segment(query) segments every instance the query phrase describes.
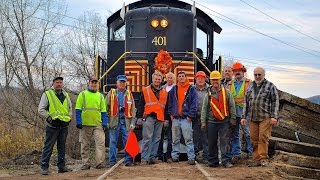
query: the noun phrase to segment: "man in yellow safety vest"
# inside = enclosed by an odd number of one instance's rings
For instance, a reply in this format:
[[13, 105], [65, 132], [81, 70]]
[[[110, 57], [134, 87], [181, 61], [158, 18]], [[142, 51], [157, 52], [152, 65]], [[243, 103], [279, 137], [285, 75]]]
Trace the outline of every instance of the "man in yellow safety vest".
[[[246, 92], [249, 87], [251, 84], [251, 80], [247, 78], [244, 77], [244, 73], [246, 72], [246, 68], [239, 62], [235, 62], [237, 63], [234, 63], [232, 68], [234, 76], [233, 80], [229, 81], [228, 86], [232, 95], [233, 96], [235, 100], [236, 110], [236, 122], [232, 122], [231, 143], [231, 151], [232, 159], [233, 163], [235, 163], [241, 159], [241, 151], [240, 128], [240, 122], [242, 115]], [[252, 151], [253, 151], [252, 145], [250, 139], [250, 132], [248, 124], [241, 126], [242, 131], [243, 131], [246, 148], [247, 156], [249, 159], [252, 155]]]
[[46, 118], [46, 132], [44, 145], [41, 158], [41, 175], [48, 175], [49, 171], [48, 172], [50, 158], [53, 150], [54, 145], [57, 141], [58, 161], [57, 165], [59, 170], [58, 169], [58, 173], [62, 173], [71, 171], [71, 169], [67, 168], [65, 164], [65, 146], [66, 140], [68, 133], [68, 126], [72, 116], [72, 105], [69, 96], [67, 92], [63, 90], [63, 77], [57, 77], [53, 79], [52, 88], [48, 90], [43, 93], [39, 104], [38, 111], [41, 117]]
[[79, 95], [77, 99], [76, 106], [76, 127], [80, 130], [79, 139], [81, 146], [81, 154], [82, 160], [84, 164], [80, 169], [85, 170], [90, 169], [89, 157], [90, 143], [92, 136], [93, 136], [95, 142], [96, 150], [96, 168], [99, 169], [106, 167], [104, 163], [105, 157], [105, 135], [104, 131], [107, 126], [107, 122], [106, 107], [104, 96], [98, 91], [98, 79], [95, 77], [91, 77], [89, 81], [89, 85], [87, 90], [82, 91]]

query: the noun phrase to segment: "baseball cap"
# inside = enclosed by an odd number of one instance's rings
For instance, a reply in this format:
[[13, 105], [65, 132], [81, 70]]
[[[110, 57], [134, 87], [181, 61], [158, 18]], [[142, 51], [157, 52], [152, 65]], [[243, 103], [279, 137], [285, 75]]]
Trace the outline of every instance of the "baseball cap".
[[63, 80], [63, 77], [59, 76], [58, 76], [54, 78], [53, 81], [53, 82], [57, 80]]
[[198, 71], [195, 76], [196, 80], [198, 77], [206, 78], [206, 75], [204, 71]]
[[99, 81], [98, 80], [96, 76], [92, 76], [89, 78], [89, 82], [95, 81]]
[[117, 77], [117, 81], [127, 81], [127, 79], [126, 75], [118, 75]]

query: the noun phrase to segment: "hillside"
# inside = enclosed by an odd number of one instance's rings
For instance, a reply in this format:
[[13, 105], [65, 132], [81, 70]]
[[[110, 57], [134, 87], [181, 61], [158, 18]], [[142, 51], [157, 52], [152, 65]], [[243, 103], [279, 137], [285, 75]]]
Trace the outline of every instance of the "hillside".
[[314, 103], [319, 104], [320, 104], [320, 95], [315, 95], [317, 96], [314, 96], [307, 98], [306, 99]]

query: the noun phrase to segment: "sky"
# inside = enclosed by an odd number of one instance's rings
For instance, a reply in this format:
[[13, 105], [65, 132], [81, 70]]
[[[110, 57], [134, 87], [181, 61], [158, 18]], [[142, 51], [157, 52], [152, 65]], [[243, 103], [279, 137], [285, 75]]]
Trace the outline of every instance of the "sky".
[[[214, 46], [216, 55], [222, 55], [226, 58], [231, 58], [244, 64], [248, 69], [248, 77], [253, 79], [253, 68], [260, 66], [266, 69], [266, 78], [275, 84], [278, 89], [285, 91], [297, 96], [304, 98], [316, 95], [320, 95], [320, 35], [320, 1], [310, 0], [237, 0], [196, 0], [196, 6], [213, 18], [214, 21], [222, 27], [222, 34], [215, 34], [215, 39]], [[93, 11], [107, 17], [111, 13], [115, 12], [121, 8], [123, 3], [127, 5], [136, 1], [134, 0], [66, 0], [68, 7], [67, 16], [78, 17], [86, 11]], [[204, 35], [200, 33], [197, 42], [197, 46], [203, 49], [206, 43]], [[240, 23], [260, 33], [251, 31], [229, 22], [224, 19], [229, 18], [236, 23]], [[181, 0], [187, 3], [192, 4], [192, 0]], [[295, 48], [285, 45], [289, 43], [296, 47]], [[263, 33], [272, 38], [261, 35]]]

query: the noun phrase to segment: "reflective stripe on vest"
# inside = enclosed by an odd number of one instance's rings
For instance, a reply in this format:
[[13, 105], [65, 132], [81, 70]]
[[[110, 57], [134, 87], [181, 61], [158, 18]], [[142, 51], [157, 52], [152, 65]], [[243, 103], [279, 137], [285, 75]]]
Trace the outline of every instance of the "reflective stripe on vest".
[[[101, 108], [87, 107], [86, 99], [85, 92], [82, 92], [83, 102], [82, 112], [83, 111], [88, 111], [88, 110], [101, 112]], [[100, 100], [99, 105], [101, 103], [103, 98], [102, 93], [100, 96]]]
[[118, 111], [118, 102], [116, 94], [116, 90], [115, 89], [111, 89], [110, 102], [110, 116], [114, 117], [115, 116], [117, 115]]
[[224, 120], [226, 116], [230, 115], [229, 114], [228, 103], [226, 95], [226, 90], [223, 86], [221, 89], [221, 90], [218, 95], [218, 101], [213, 95], [212, 97], [210, 90], [209, 93], [209, 97], [211, 97], [210, 105], [213, 113], [214, 117], [220, 120]]
[[[114, 117], [114, 116], [118, 115], [118, 109], [119, 105], [118, 102], [117, 93], [116, 89], [111, 89], [110, 92], [110, 116]], [[133, 98], [131, 92], [128, 90], [126, 90], [124, 101], [123, 103], [125, 108], [125, 116], [129, 118], [133, 117], [132, 116], [132, 110]]]
[[147, 86], [147, 87], [143, 89], [143, 93], [145, 101], [144, 112], [145, 115], [148, 115], [152, 113], [153, 112], [157, 114], [157, 119], [161, 121], [164, 121], [164, 109], [166, 104], [167, 98], [167, 93], [165, 89], [161, 89], [159, 93], [159, 100], [152, 91], [151, 88], [151, 86]]
[[246, 78], [246, 80], [244, 80], [242, 84], [238, 93], [236, 93], [235, 85], [234, 84], [234, 80], [231, 81], [231, 85], [229, 87], [230, 90], [232, 95], [233, 96], [235, 101], [235, 105], [238, 106], [243, 107], [244, 105], [244, 101], [246, 90], [249, 86], [250, 84], [250, 80], [249, 82]]
[[52, 90], [52, 89], [45, 92], [47, 96], [49, 104], [49, 116], [51, 116], [53, 120], [54, 119], [60, 119], [60, 120], [65, 122], [69, 122], [71, 119], [69, 112], [69, 107], [71, 103], [67, 92], [66, 95], [66, 96], [62, 104], [61, 102], [55, 94], [54, 90]]

